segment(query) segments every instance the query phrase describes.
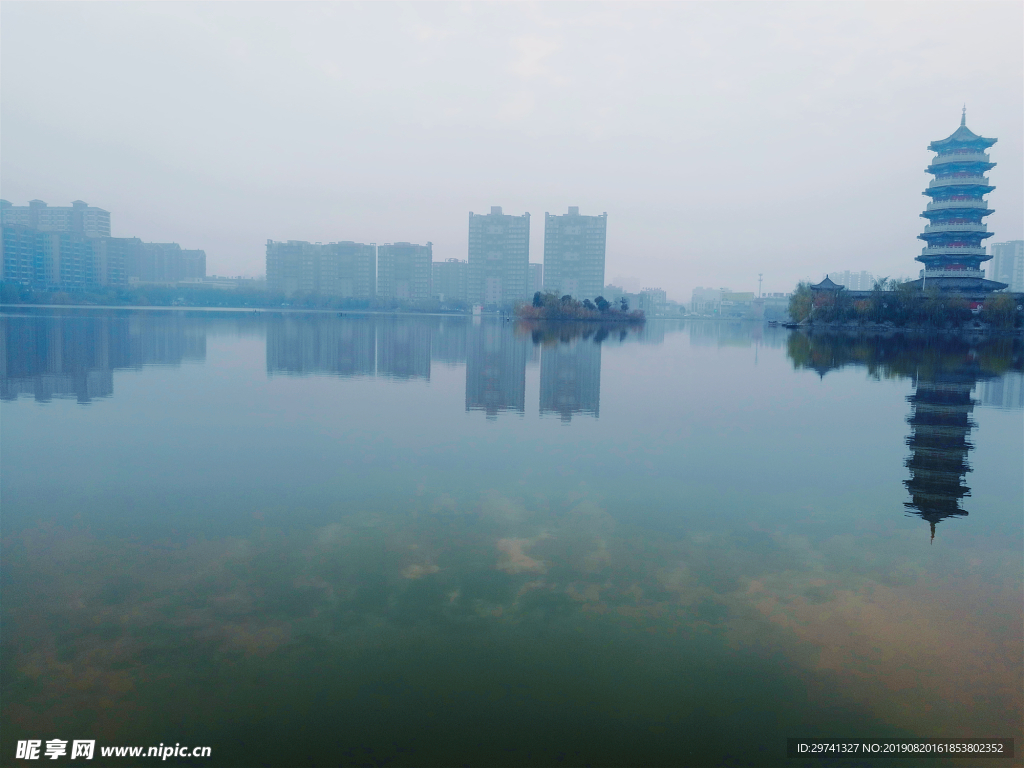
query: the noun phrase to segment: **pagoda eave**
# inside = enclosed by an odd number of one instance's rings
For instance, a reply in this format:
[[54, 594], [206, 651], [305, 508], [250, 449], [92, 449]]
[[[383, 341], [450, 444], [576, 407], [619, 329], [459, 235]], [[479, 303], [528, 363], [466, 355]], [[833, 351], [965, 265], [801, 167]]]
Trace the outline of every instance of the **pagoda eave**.
[[933, 288], [943, 292], [953, 292], [967, 299], [982, 301], [992, 292], [1008, 288], [1007, 284], [982, 278], [931, 277], [925, 280], [919, 279], [905, 283], [910, 288], [918, 290], [925, 288]]
[[936, 218], [945, 218], [961, 216], [978, 216], [979, 218], [987, 216], [995, 212], [995, 209], [983, 208], [947, 208], [943, 209], [923, 212], [919, 216], [930, 220]]
[[[936, 233], [924, 233], [916, 237], [930, 244], [934, 241], [949, 237], [951, 233], [947, 232], [940, 232]], [[972, 238], [973, 239], [983, 240], [994, 235], [992, 232], [965, 232], [960, 234], [962, 239]]]
[[938, 195], [945, 195], [951, 192], [954, 194], [962, 194], [968, 192], [983, 195], [992, 192], [996, 187], [990, 186], [963, 184], [965, 185], [951, 185], [926, 189], [921, 194], [934, 198]]
[[926, 173], [936, 174], [940, 171], [948, 171], [951, 166], [965, 166], [971, 170], [977, 169], [981, 173], [986, 173], [996, 166], [996, 163], [987, 163], [971, 161], [961, 163], [954, 163], [954, 162], [929, 165], [925, 170]]

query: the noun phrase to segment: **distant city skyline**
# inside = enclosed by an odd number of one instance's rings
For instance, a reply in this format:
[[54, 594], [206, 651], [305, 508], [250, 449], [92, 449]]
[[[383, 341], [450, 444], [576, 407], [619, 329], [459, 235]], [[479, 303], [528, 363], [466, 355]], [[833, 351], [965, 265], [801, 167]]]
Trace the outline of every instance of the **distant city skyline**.
[[[993, 150], [990, 230], [1000, 242], [1024, 238], [1024, 56], [1022, 7], [1013, 3], [887, 4], [415, 4], [4, 4], [0, 37], [3, 135], [0, 139], [0, 184], [7, 200], [87, 201], [113, 212], [113, 233], [205, 249], [214, 273], [261, 275], [265, 241], [433, 242], [434, 259], [468, 258], [464, 211], [483, 211], [496, 202], [510, 212], [608, 211], [614, 225], [608, 235], [606, 271], [685, 299], [696, 286], [729, 284], [735, 291], [755, 290], [761, 272], [764, 291], [785, 291], [833, 266], [916, 278], [927, 141], [954, 129], [965, 101], [972, 129], [1001, 139]], [[531, 229], [530, 253], [543, 253], [543, 227]], [[962, 49], [985, 51], [983, 56], [953, 57], [948, 48], [953, 38]]]

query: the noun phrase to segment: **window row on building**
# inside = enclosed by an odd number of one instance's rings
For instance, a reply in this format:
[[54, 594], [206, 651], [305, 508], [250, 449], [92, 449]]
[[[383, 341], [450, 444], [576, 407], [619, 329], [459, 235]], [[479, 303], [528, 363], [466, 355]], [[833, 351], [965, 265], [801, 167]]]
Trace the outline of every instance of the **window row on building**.
[[31, 200], [27, 206], [15, 206], [7, 200], [0, 200], [0, 225], [20, 225], [43, 231], [75, 232], [91, 237], [109, 237], [111, 233], [109, 212], [100, 208], [89, 206], [86, 202], [79, 200], [73, 202], [71, 206], [50, 207], [43, 200]]
[[137, 238], [115, 238], [107, 236], [89, 236], [76, 231], [47, 231], [20, 224], [3, 224], [0, 248], [0, 274], [3, 280], [42, 289], [85, 290], [102, 286], [123, 287], [135, 283], [159, 283], [168, 284], [204, 279], [206, 272], [206, 255], [204, 251], [183, 249], [176, 243], [145, 243]]

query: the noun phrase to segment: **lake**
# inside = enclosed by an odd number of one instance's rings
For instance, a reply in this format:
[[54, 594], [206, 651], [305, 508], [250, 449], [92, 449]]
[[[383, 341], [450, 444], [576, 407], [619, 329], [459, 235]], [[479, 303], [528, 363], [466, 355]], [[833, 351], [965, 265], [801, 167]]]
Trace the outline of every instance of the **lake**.
[[[1021, 339], [806, 334], [736, 322], [652, 321], [643, 326], [523, 325], [488, 317], [7, 308], [0, 320], [2, 534], [2, 763], [12, 765], [17, 740], [90, 739], [101, 745], [207, 745], [213, 757], [167, 764], [270, 766], [807, 765], [786, 758], [786, 738], [1010, 737], [1021, 750], [1024, 679], [1024, 424]], [[97, 749], [95, 764], [127, 765]], [[971, 764], [926, 758], [913, 765]]]

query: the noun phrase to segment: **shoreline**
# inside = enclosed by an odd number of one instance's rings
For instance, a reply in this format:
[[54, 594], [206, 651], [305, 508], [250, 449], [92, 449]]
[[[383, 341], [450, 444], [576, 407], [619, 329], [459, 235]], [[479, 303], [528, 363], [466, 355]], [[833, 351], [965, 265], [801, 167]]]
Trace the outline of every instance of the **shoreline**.
[[811, 333], [817, 331], [833, 333], [840, 332], [851, 334], [891, 335], [911, 333], [912, 334], [925, 334], [939, 336], [987, 335], [1004, 336], [1019, 336], [1024, 335], [1024, 328], [993, 328], [989, 327], [941, 329], [937, 328], [873, 325], [853, 326], [842, 324], [788, 324], [787, 329]]

